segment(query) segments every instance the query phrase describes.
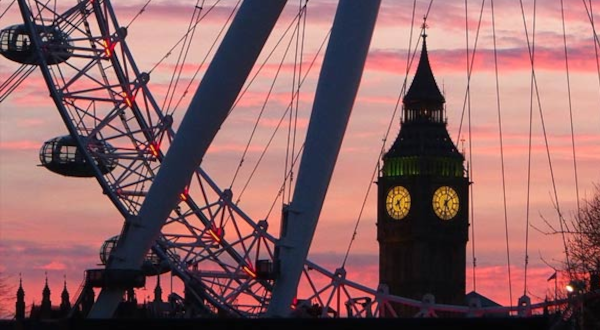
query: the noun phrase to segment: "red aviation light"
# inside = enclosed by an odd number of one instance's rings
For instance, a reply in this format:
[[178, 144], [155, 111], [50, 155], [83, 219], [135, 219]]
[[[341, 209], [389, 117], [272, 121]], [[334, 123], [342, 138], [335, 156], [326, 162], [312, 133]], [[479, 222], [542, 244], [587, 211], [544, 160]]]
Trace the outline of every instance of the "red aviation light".
[[123, 98], [123, 102], [130, 108], [132, 108], [133, 107], [134, 97], [126, 92], [122, 92], [121, 94]]
[[249, 275], [250, 277], [255, 278], [257, 277], [256, 272], [249, 266], [246, 265], [242, 267], [243, 271]]
[[159, 145], [157, 142], [151, 142], [149, 146], [149, 148], [151, 153], [154, 157], [158, 157], [159, 155], [160, 146]]
[[109, 58], [113, 55], [114, 49], [116, 45], [116, 43], [111, 42], [110, 39], [103, 39], [102, 42], [102, 44], [104, 48], [104, 55]]
[[184, 189], [184, 190], [180, 195], [181, 202], [182, 201], [187, 201], [189, 194], [189, 187], [186, 186]]
[[214, 228], [210, 228], [208, 232], [215, 242], [220, 243], [222, 239], [223, 235], [223, 228], [218, 228], [212, 227]]

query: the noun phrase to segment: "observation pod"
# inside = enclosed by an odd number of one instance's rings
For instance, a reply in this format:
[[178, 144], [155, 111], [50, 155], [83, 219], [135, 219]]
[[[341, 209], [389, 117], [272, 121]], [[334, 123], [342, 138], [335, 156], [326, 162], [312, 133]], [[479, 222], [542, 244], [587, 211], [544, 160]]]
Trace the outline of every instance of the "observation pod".
[[[38, 51], [32, 42], [31, 37], [25, 25], [12, 25], [0, 31], [0, 54], [10, 60], [24, 64], [39, 65]], [[56, 27], [50, 26], [35, 25], [35, 32], [38, 36], [41, 43], [41, 48], [40, 52], [48, 65], [57, 64], [64, 62], [71, 57], [73, 50], [73, 45], [68, 35]]]
[[[149, 251], [144, 260], [142, 267], [142, 273], [146, 276], [153, 276], [163, 274], [170, 271], [171, 269], [167, 260], [163, 260], [157, 255], [153, 251]], [[110, 238], [105, 241], [101, 246], [99, 255], [102, 265], [106, 265], [111, 252], [117, 243], [119, 237], [118, 235]]]
[[[87, 161], [84, 155], [78, 148], [75, 140], [69, 135], [57, 137], [45, 142], [41, 148], [39, 156], [42, 166], [55, 173], [71, 177], [91, 177], [95, 176], [94, 168]], [[99, 169], [102, 174], [106, 174], [115, 169], [118, 163], [117, 159], [112, 156], [115, 150], [110, 144], [90, 137], [87, 141], [87, 149], [92, 154], [95, 164]], [[84, 141], [87, 138], [83, 137]]]

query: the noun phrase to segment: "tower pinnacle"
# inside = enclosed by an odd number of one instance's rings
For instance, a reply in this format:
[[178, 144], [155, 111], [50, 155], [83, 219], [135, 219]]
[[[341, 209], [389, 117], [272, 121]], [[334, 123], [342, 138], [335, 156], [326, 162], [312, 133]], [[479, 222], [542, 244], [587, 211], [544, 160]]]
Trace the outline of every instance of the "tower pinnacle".
[[427, 25], [423, 22], [423, 27], [422, 40], [423, 40], [421, 53], [418, 66], [414, 78], [410, 87], [403, 100], [404, 106], [409, 109], [414, 110], [421, 108], [437, 109], [441, 111], [445, 102], [445, 99], [440, 90], [437, 84], [429, 61], [426, 38], [427, 38], [426, 29]]
[[25, 317], [25, 303], [24, 296], [25, 298], [25, 293], [22, 286], [22, 280], [21, 273], [19, 273], [19, 287], [17, 291], [17, 299], [15, 305], [15, 318], [18, 320], [23, 320]]

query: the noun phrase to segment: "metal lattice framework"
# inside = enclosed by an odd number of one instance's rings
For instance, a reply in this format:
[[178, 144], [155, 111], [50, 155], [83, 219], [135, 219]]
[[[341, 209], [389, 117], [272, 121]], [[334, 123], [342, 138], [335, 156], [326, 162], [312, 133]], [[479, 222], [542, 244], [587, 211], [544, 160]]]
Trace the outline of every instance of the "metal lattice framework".
[[[69, 36], [70, 43], [59, 49], [49, 48], [39, 34], [33, 34], [32, 42], [38, 52], [39, 64], [51, 95], [69, 133], [89, 164], [104, 193], [127, 221], [134, 221], [175, 134], [172, 116], [163, 113], [148, 88], [149, 74], [140, 71], [127, 44], [127, 30], [118, 23], [115, 13], [108, 0], [83, 0], [61, 14], [43, 2], [36, 1], [29, 14], [23, 7], [25, 24], [31, 30], [38, 26], [56, 29]], [[198, 299], [200, 309], [209, 314], [225, 313], [242, 317], [261, 317], [269, 304], [276, 274], [271, 270], [276, 261], [275, 250], [277, 238], [269, 234], [269, 222], [250, 218], [233, 201], [234, 191], [220, 188], [202, 168], [198, 168], [187, 189], [181, 192], [179, 205], [172, 211], [153, 250], [160, 257], [168, 262], [169, 268]], [[329, 270], [307, 260], [298, 292], [302, 293], [307, 307], [318, 306], [314, 313], [323, 317], [396, 317], [394, 303], [422, 308], [421, 315], [434, 315], [436, 311], [450, 311], [476, 316], [485, 313], [517, 312], [526, 316], [533, 310], [547, 307], [547, 303], [501, 308], [482, 308], [478, 306], [456, 306], [433, 304], [391, 295], [382, 288], [370, 288], [346, 278], [346, 269]], [[102, 169], [107, 163], [114, 167], [110, 172]]]

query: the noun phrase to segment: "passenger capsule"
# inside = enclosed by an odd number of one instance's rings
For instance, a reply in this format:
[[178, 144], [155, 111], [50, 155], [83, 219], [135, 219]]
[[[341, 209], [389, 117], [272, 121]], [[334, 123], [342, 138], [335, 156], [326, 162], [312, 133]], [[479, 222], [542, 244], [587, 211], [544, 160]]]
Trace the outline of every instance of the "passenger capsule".
[[[57, 137], [45, 142], [40, 151], [39, 157], [42, 165], [52, 172], [71, 177], [93, 177], [95, 174], [93, 167], [87, 161], [85, 157], [78, 148], [75, 140], [69, 135]], [[115, 148], [105, 142], [92, 138], [88, 139], [87, 147], [101, 173], [106, 174], [114, 170], [119, 162], [113, 156]]]
[[[163, 274], [171, 270], [169, 263], [165, 260], [163, 260], [151, 250], [147, 254], [142, 265], [142, 272], [147, 276], [152, 276], [156, 275]], [[102, 245], [100, 249], [99, 255], [100, 259], [102, 265], [106, 265], [108, 261], [110, 254], [117, 243], [119, 237], [118, 235], [110, 238], [105, 241]]]
[[39, 51], [35, 48], [27, 29], [24, 24], [10, 26], [0, 31], [0, 54], [13, 61], [24, 64], [39, 65], [39, 60], [38, 54], [42, 55], [48, 65], [57, 64], [64, 62], [71, 57], [73, 50], [73, 45], [68, 35], [57, 28], [52, 26], [34, 25], [35, 30], [38, 35], [41, 42], [41, 48]]

